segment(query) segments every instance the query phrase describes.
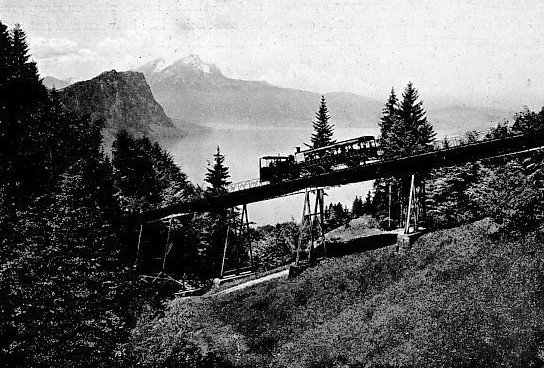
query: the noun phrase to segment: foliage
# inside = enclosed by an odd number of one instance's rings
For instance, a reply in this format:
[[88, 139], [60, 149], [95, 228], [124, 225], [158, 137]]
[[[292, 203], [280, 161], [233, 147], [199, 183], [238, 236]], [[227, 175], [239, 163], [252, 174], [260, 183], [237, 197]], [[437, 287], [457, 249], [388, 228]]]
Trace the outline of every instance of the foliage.
[[256, 229], [255, 253], [255, 257], [260, 266], [266, 270], [287, 264], [293, 261], [296, 254], [299, 232], [299, 225], [292, 221], [291, 222], [281, 223], [274, 226], [270, 225], [263, 226]]
[[524, 110], [514, 115], [515, 120], [512, 129], [514, 133], [522, 133], [530, 135], [535, 134], [542, 134], [544, 131], [544, 106], [539, 113], [532, 111], [530, 111], [528, 107], [525, 107]]
[[324, 147], [335, 143], [335, 140], [332, 139], [334, 130], [334, 125], [328, 122], [330, 118], [326, 104], [325, 98], [323, 95], [321, 98], [319, 109], [316, 115], [316, 121], [312, 123], [314, 131], [311, 137], [311, 147], [314, 148]]
[[524, 173], [523, 166], [515, 161], [512, 161], [503, 166], [492, 169], [488, 168], [484, 169], [481, 175], [482, 179], [470, 187], [467, 192], [471, 199], [477, 206], [481, 213], [491, 217], [504, 227], [510, 230], [514, 229], [518, 230], [529, 227], [534, 226], [537, 219], [535, 215], [537, 210], [537, 206], [541, 198], [538, 187], [534, 181]]
[[186, 176], [175, 163], [171, 155], [162, 149], [158, 143], [153, 143], [146, 137], [136, 139], [123, 130], [117, 133], [113, 142], [112, 163], [117, 197], [124, 211], [132, 212], [145, 210], [174, 203], [178, 200], [194, 193], [194, 189], [188, 181]]
[[482, 168], [480, 163], [469, 163], [461, 166], [440, 168], [432, 171], [426, 184], [426, 188], [427, 226], [434, 228], [445, 228], [467, 223], [474, 220], [479, 217], [477, 206], [474, 202], [474, 196], [469, 195], [469, 190], [472, 186], [480, 181], [482, 177]]
[[[459, 166], [433, 170], [426, 185], [427, 201], [427, 225], [433, 228], [444, 228], [470, 222], [489, 215], [507, 231], [517, 230], [534, 226], [536, 219], [542, 215], [544, 200], [542, 193], [544, 156], [538, 150], [515, 157], [501, 157]], [[539, 115], [526, 109], [516, 115], [516, 121], [512, 129], [514, 133], [537, 134], [542, 125]], [[487, 134], [486, 138], [504, 138], [508, 135], [507, 123], [498, 125]], [[475, 132], [466, 132], [464, 142], [470, 142], [480, 139]]]

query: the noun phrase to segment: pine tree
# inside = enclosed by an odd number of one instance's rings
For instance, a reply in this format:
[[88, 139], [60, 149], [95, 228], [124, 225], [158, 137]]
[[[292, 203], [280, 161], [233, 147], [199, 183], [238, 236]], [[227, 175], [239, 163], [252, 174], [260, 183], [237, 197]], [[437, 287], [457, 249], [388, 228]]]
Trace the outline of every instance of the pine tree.
[[395, 93], [394, 87], [393, 89], [392, 87], [390, 95], [384, 107], [383, 111], [382, 116], [379, 123], [382, 143], [381, 145], [385, 157], [389, 157], [394, 156], [394, 152], [392, 152], [392, 145], [390, 141], [392, 138], [392, 134], [394, 126], [398, 124], [398, 99]]
[[399, 134], [404, 135], [399, 154], [403, 156], [419, 152], [428, 150], [434, 141], [436, 134], [431, 124], [427, 122], [426, 113], [422, 107], [423, 102], [419, 100], [419, 96], [417, 91], [413, 86], [412, 82], [409, 82], [403, 93], [403, 99], [399, 107], [398, 114], [401, 120], [401, 124], [394, 130]]
[[[432, 126], [428, 121], [417, 91], [410, 81], [404, 90], [402, 100], [399, 104], [393, 88], [385, 105], [382, 118], [380, 123], [381, 133], [380, 143], [385, 159], [392, 159], [430, 150], [436, 135]], [[407, 206], [406, 200], [410, 186], [409, 178], [385, 178], [376, 180], [374, 184], [374, 190], [373, 207], [379, 217], [384, 218], [390, 213], [393, 220], [400, 220], [402, 210]]]
[[12, 64], [11, 57], [12, 50], [11, 46], [12, 42], [10, 33], [7, 26], [0, 22], [0, 89], [2, 98], [0, 99], [1, 107], [0, 112], [5, 108], [5, 96], [6, 98], [5, 90], [8, 80], [11, 74], [11, 68]]
[[11, 213], [15, 213], [15, 207], [27, 200], [29, 193], [24, 192], [23, 187], [29, 188], [28, 182], [33, 179], [32, 160], [27, 152], [37, 148], [28, 145], [38, 143], [27, 138], [35, 133], [36, 116], [39, 111], [39, 107], [48, 99], [45, 87], [41, 84], [35, 63], [29, 61], [28, 48], [24, 31], [17, 26], [10, 33], [6, 26], [0, 23], [0, 135], [0, 188], [5, 200], [4, 205], [10, 208]]
[[211, 185], [207, 190], [207, 192], [213, 195], [217, 195], [221, 194], [226, 193], [227, 187], [231, 182], [227, 180], [230, 176], [229, 172], [229, 168], [224, 165], [225, 156], [221, 154], [219, 146], [217, 146], [217, 151], [214, 155], [214, 162], [212, 166], [207, 168], [208, 172], [206, 174], [205, 181]]
[[364, 214], [363, 207], [363, 202], [361, 197], [356, 196], [353, 202], [351, 211], [354, 218], [356, 218], [363, 215]]
[[321, 99], [319, 109], [316, 115], [316, 120], [313, 124], [314, 132], [311, 137], [311, 147], [316, 148], [323, 147], [335, 143], [335, 140], [332, 139], [334, 130], [334, 125], [329, 123], [330, 116], [328, 114], [328, 110], [326, 106], [325, 96], [322, 96]]
[[372, 206], [373, 208], [372, 202], [372, 198], [371, 193], [369, 190], [363, 204], [362, 200], [361, 198], [362, 206], [362, 210], [363, 214], [372, 215], [373, 213]]
[[10, 86], [12, 98], [16, 99], [21, 108], [27, 109], [30, 107], [36, 107], [39, 103], [43, 102], [46, 97], [46, 88], [42, 85], [35, 62], [30, 61], [29, 49], [26, 40], [26, 34], [17, 24], [12, 31], [11, 40], [11, 47], [10, 60], [13, 70], [12, 80], [14, 83]]

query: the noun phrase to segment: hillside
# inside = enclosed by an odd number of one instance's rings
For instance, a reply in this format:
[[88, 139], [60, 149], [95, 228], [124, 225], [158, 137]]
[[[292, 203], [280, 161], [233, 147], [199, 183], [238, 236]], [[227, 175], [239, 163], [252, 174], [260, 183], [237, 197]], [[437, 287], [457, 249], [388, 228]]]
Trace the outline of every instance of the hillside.
[[165, 114], [161, 106], [156, 102], [150, 89], [145, 80], [143, 74], [135, 72], [119, 72], [112, 70], [101, 74], [93, 79], [76, 83], [61, 89], [60, 94], [63, 103], [71, 110], [80, 114], [90, 114], [93, 120], [105, 119], [105, 127], [104, 134], [106, 142], [110, 141], [115, 132], [124, 129], [133, 135], [138, 137], [146, 135], [154, 139], [159, 140], [166, 137], [181, 136], [182, 133]]
[[170, 303], [164, 316], [141, 322], [133, 332], [133, 344], [141, 366], [169, 366], [186, 362], [211, 362], [219, 366], [264, 367], [433, 367], [541, 366], [544, 343], [543, 231], [536, 231], [517, 238], [500, 238], [495, 225], [488, 219], [476, 223], [424, 235], [408, 255], [400, 255], [386, 249], [328, 260], [293, 280], [275, 280], [233, 293], [203, 298], [180, 299]]

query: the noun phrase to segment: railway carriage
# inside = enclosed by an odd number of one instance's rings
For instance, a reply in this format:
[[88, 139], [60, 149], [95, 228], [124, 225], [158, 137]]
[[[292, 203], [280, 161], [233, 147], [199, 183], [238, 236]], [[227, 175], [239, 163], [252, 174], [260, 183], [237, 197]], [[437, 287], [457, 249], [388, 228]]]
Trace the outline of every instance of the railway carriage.
[[379, 146], [374, 136], [362, 136], [360, 137], [339, 142], [327, 146], [314, 149], [300, 150], [299, 146], [293, 155], [285, 156], [265, 156], [260, 159], [260, 182], [280, 182], [284, 180], [290, 180], [305, 176], [314, 175], [334, 170], [366, 164], [367, 162], [378, 160], [380, 155]]

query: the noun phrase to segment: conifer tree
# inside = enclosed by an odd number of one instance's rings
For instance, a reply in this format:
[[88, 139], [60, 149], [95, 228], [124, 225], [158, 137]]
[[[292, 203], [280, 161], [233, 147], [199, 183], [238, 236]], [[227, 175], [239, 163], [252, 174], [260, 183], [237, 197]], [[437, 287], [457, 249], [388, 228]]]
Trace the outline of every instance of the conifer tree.
[[[2, 92], [1, 96], [5, 96], [5, 90], [8, 79], [10, 75], [10, 67], [12, 63], [10, 58], [12, 50], [11, 49], [11, 37], [7, 26], [0, 22], [0, 91]], [[5, 100], [3, 97], [0, 101], [2, 103], [1, 107], [5, 108]]]
[[[431, 149], [436, 135], [432, 126], [428, 121], [417, 91], [410, 81], [403, 92], [401, 103], [399, 103], [393, 88], [385, 105], [380, 123], [381, 133], [381, 146], [385, 159], [392, 159], [406, 156]], [[376, 180], [374, 184], [374, 191], [373, 206], [379, 217], [384, 218], [390, 213], [394, 220], [400, 220], [402, 210], [407, 207], [406, 199], [410, 184], [408, 178], [386, 178]]]
[[428, 150], [434, 141], [436, 134], [431, 124], [427, 121], [426, 114], [422, 106], [423, 102], [419, 100], [419, 96], [417, 91], [413, 86], [412, 82], [409, 82], [403, 93], [403, 99], [400, 104], [398, 114], [401, 120], [401, 124], [398, 128], [397, 132], [406, 136], [401, 145], [401, 155], [407, 155], [418, 152]]
[[325, 98], [323, 95], [321, 98], [319, 109], [316, 115], [316, 120], [313, 124], [314, 132], [311, 137], [311, 147], [316, 148], [323, 147], [335, 143], [335, 140], [332, 139], [334, 130], [334, 125], [329, 123], [330, 116], [328, 114], [328, 110], [326, 104]]
[[356, 218], [364, 214], [363, 207], [363, 202], [361, 197], [356, 196], [353, 202], [351, 212], [352, 212], [352, 216]]
[[398, 99], [395, 93], [394, 87], [392, 88], [388, 99], [384, 107], [383, 111], [382, 116], [379, 123], [382, 144], [381, 144], [383, 152], [386, 157], [390, 157], [394, 155], [391, 145], [390, 141], [392, 138], [392, 131], [395, 125], [398, 125], [398, 118], [399, 120], [398, 111]]
[[214, 155], [214, 162], [212, 166], [207, 168], [208, 172], [206, 174], [205, 181], [212, 186], [207, 190], [209, 194], [215, 195], [222, 194], [227, 191], [227, 187], [231, 182], [227, 180], [230, 176], [229, 172], [229, 168], [224, 165], [225, 156], [221, 154], [219, 145], [217, 147], [217, 151]]
[[[364, 203], [362, 203], [362, 207], [363, 214], [372, 215], [372, 198], [371, 193], [369, 190], [365, 199]], [[361, 201], [362, 202], [362, 198]]]

